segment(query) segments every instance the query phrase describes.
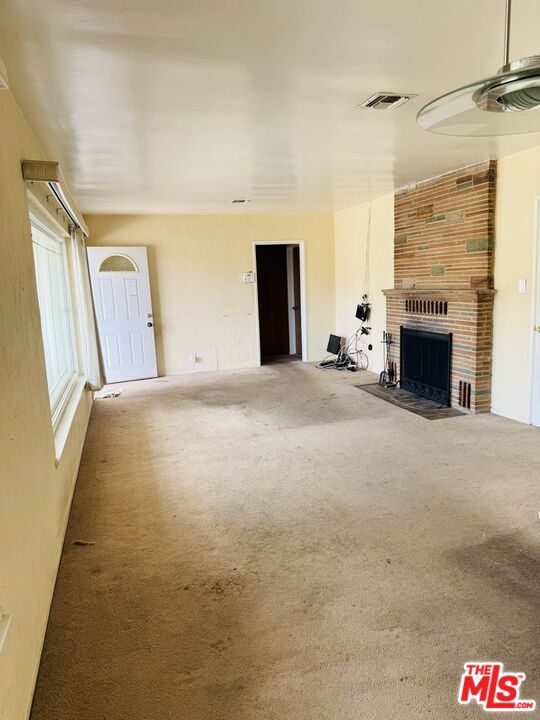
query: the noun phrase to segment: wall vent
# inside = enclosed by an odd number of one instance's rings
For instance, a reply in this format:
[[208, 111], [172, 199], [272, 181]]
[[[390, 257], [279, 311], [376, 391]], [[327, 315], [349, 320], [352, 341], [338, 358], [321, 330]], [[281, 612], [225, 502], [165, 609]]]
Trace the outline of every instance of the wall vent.
[[408, 299], [405, 300], [406, 312], [409, 313], [427, 315], [444, 316], [448, 315], [448, 302], [440, 300]]
[[459, 406], [470, 410], [471, 406], [471, 383], [464, 381], [459, 380]]
[[378, 92], [367, 99], [358, 106], [359, 109], [370, 109], [383, 110], [394, 109], [410, 100], [415, 95], [403, 95], [398, 93], [384, 92]]

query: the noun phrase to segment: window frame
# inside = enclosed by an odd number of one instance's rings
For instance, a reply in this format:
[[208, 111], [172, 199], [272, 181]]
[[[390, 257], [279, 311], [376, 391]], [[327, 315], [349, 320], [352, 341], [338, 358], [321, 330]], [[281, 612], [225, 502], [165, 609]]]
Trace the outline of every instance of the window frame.
[[[74, 279], [71, 270], [72, 241], [66, 229], [56, 222], [36, 203], [31, 203], [29, 210], [30, 228], [34, 227], [51, 240], [59, 244], [61, 248], [62, 262], [62, 281], [67, 311], [69, 343], [73, 370], [54, 399], [54, 394], [49, 393], [49, 401], [53, 434], [57, 432], [70, 401], [81, 377], [80, 334], [76, 314], [77, 302], [74, 296]], [[45, 340], [40, 309], [40, 327], [43, 349], [45, 357]], [[37, 267], [34, 252], [34, 238], [32, 234], [32, 252], [37, 284]], [[47, 379], [47, 389], [49, 388]]]

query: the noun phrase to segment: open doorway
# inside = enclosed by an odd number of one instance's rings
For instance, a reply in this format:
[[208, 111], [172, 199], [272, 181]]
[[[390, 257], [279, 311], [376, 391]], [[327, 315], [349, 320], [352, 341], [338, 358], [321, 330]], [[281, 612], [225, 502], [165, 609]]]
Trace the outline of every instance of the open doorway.
[[303, 290], [303, 244], [265, 243], [255, 245], [259, 354], [261, 364], [305, 359], [305, 340]]

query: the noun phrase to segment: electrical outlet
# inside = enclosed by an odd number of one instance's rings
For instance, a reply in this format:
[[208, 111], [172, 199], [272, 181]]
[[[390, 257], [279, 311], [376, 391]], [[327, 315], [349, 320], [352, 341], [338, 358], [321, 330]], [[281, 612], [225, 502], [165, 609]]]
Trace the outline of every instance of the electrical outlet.
[[1, 654], [5, 640], [7, 636], [11, 622], [12, 616], [3, 614], [0, 607], [0, 654]]
[[198, 361], [198, 357], [196, 353], [197, 352], [192, 352], [191, 356], [193, 369], [194, 368], [195, 368]]

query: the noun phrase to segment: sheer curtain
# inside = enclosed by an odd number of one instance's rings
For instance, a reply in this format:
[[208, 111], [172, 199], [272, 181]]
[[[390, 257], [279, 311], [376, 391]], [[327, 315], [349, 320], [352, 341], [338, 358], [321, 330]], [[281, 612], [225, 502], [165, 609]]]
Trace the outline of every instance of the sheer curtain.
[[83, 358], [88, 387], [92, 390], [100, 390], [104, 385], [94, 311], [85, 241], [83, 233], [78, 229], [72, 232], [74, 252], [74, 263], [79, 299], [81, 318], [81, 327]]

